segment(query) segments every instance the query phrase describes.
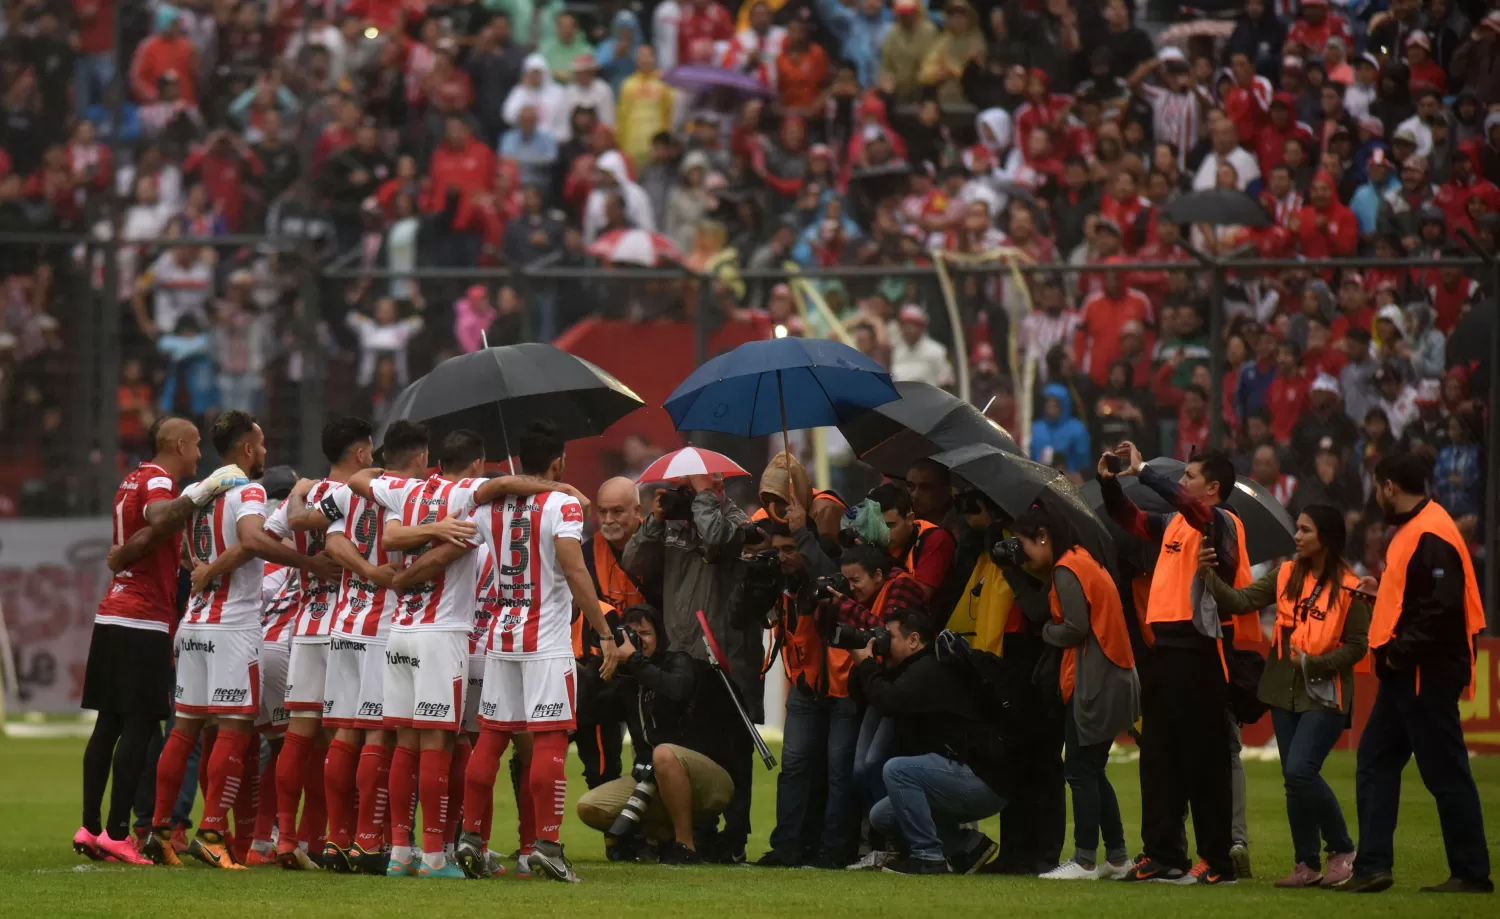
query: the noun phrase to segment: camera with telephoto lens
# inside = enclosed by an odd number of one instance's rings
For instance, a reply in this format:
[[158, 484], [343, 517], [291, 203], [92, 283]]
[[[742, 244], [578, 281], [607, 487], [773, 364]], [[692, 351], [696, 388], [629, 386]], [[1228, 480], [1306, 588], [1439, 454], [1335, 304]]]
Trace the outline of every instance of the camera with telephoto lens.
[[686, 485], [677, 488], [663, 491], [659, 493], [659, 498], [664, 520], [677, 521], [687, 521], [692, 519], [692, 503], [696, 493]]
[[630, 773], [637, 783], [622, 809], [611, 824], [606, 834], [607, 840], [620, 840], [631, 836], [638, 831], [645, 812], [649, 807], [657, 792], [657, 786], [653, 765], [649, 763], [635, 765]]
[[888, 656], [891, 645], [891, 634], [886, 628], [870, 629], [860, 629], [842, 623], [836, 624], [827, 641], [828, 647], [844, 650], [855, 650], [863, 648], [873, 640], [874, 644], [873, 653], [879, 657]]
[[835, 573], [816, 578], [814, 582], [814, 596], [817, 601], [836, 600], [835, 593], [846, 596], [850, 593], [850, 584], [848, 578], [841, 574]]
[[998, 565], [1005, 565], [1024, 566], [1027, 560], [1019, 538], [1011, 537], [996, 542], [991, 546], [990, 553], [991, 559]]

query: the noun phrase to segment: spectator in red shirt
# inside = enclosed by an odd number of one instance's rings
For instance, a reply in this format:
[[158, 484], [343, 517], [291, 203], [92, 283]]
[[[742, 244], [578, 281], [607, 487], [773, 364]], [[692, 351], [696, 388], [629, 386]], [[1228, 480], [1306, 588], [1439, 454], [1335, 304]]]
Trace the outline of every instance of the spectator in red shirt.
[[1447, 89], [1447, 75], [1442, 65], [1433, 59], [1431, 40], [1424, 31], [1417, 30], [1410, 33], [1405, 40], [1406, 61], [1409, 71], [1408, 87], [1415, 93], [1424, 90], [1432, 90], [1442, 95]]
[[[1082, 370], [1100, 387], [1107, 384], [1109, 367], [1121, 356], [1121, 330], [1128, 322], [1135, 321], [1144, 328], [1152, 324], [1154, 319], [1151, 304], [1143, 293], [1127, 286], [1120, 271], [1103, 272], [1103, 290], [1087, 298], [1081, 307], [1074, 345], [1075, 359]], [[1106, 264], [1128, 264], [1125, 256], [1112, 256], [1104, 260]], [[1144, 350], [1149, 353], [1151, 343], [1147, 340]]]
[[785, 46], [775, 63], [778, 93], [783, 111], [788, 114], [806, 116], [817, 112], [822, 108], [823, 91], [830, 74], [828, 57], [823, 48], [810, 42], [806, 23], [800, 19], [794, 19], [788, 24]]
[[471, 266], [477, 263], [482, 245], [481, 228], [474, 212], [473, 199], [475, 195], [488, 193], [495, 174], [495, 153], [472, 136], [468, 123], [460, 114], [450, 114], [445, 121], [444, 141], [433, 152], [429, 167], [430, 182], [423, 206], [423, 211], [436, 214], [451, 209], [452, 214], [447, 241], [445, 261], [450, 264]]
[[1375, 311], [1369, 304], [1369, 296], [1365, 288], [1366, 278], [1358, 272], [1346, 272], [1339, 288], [1338, 299], [1339, 312], [1330, 322], [1330, 332], [1333, 342], [1338, 343], [1343, 341], [1351, 329], [1356, 328], [1369, 332], [1373, 325]]
[[1128, 254], [1136, 251], [1143, 241], [1137, 225], [1139, 220], [1150, 208], [1150, 202], [1138, 194], [1135, 175], [1127, 169], [1121, 169], [1115, 176], [1109, 191], [1100, 204], [1099, 214], [1112, 220], [1121, 228], [1123, 250]]
[[1308, 202], [1294, 219], [1296, 225], [1288, 227], [1297, 235], [1300, 253], [1309, 258], [1345, 257], [1354, 255], [1358, 244], [1358, 223], [1353, 213], [1336, 196], [1336, 183], [1327, 172], [1320, 171], [1314, 177], [1308, 191]]
[[[1434, 326], [1446, 335], [1451, 333], [1462, 314], [1468, 310], [1480, 293], [1481, 287], [1479, 282], [1466, 276], [1461, 267], [1446, 265], [1439, 269], [1437, 281], [1426, 289], [1437, 314]], [[1462, 253], [1455, 249], [1451, 249], [1443, 254], [1449, 258], [1460, 257]]]
[[1299, 138], [1311, 143], [1314, 137], [1309, 127], [1295, 119], [1296, 103], [1291, 93], [1279, 92], [1274, 95], [1270, 104], [1268, 122], [1258, 133], [1256, 139], [1256, 154], [1262, 175], [1269, 175], [1273, 168], [1285, 162], [1285, 151], [1288, 140]]
[[1315, 380], [1321, 372], [1337, 380], [1348, 361], [1345, 352], [1331, 346], [1331, 335], [1328, 322], [1321, 315], [1307, 319], [1306, 334], [1307, 345], [1302, 359], [1307, 378]]
[[903, 485], [888, 482], [872, 490], [868, 496], [880, 506], [890, 534], [889, 552], [896, 564], [909, 571], [929, 600], [941, 587], [954, 563], [956, 544], [953, 536], [940, 526], [919, 523], [912, 508], [910, 494]]
[[1274, 94], [1269, 80], [1256, 74], [1253, 61], [1246, 52], [1236, 51], [1230, 57], [1231, 88], [1224, 94], [1222, 103], [1224, 114], [1235, 127], [1240, 144], [1249, 149], [1254, 149], [1259, 131], [1267, 123], [1269, 116], [1268, 112]]
[[82, 114], [103, 98], [105, 89], [113, 82], [115, 70], [114, 36], [115, 0], [72, 0], [78, 30], [77, 57], [74, 67], [74, 81], [76, 96], [76, 110]]
[[1210, 436], [1209, 393], [1203, 386], [1195, 383], [1188, 386], [1184, 392], [1178, 419], [1175, 458], [1184, 461], [1190, 460], [1195, 453], [1207, 448]]
[[248, 193], [253, 186], [252, 176], [261, 174], [262, 166], [258, 158], [243, 138], [227, 130], [220, 130], [210, 134], [203, 145], [194, 149], [183, 162], [182, 171], [185, 177], [191, 178], [194, 172], [210, 193], [211, 200], [224, 219], [229, 232], [236, 232], [240, 228]]
[[1330, 38], [1340, 38], [1347, 47], [1353, 47], [1353, 40], [1347, 23], [1342, 17], [1329, 13], [1328, 0], [1303, 0], [1298, 18], [1288, 31], [1284, 47], [1290, 53], [1298, 48], [1302, 49], [1302, 56], [1311, 59], [1323, 59], [1325, 46]]
[[130, 80], [133, 93], [141, 103], [150, 102], [157, 98], [159, 78], [168, 71], [175, 71], [180, 77], [180, 90], [183, 99], [192, 104], [198, 103], [197, 84], [200, 70], [197, 53], [186, 33], [181, 14], [173, 7], [164, 4], [156, 11], [156, 32], [137, 47], [131, 66]]
[[692, 0], [682, 8], [677, 30], [678, 48], [678, 65], [699, 64], [713, 64], [715, 55], [714, 43], [731, 41], [734, 36], [734, 25], [729, 13], [723, 6], [712, 0]]
[[1294, 342], [1284, 341], [1277, 346], [1277, 367], [1275, 376], [1268, 388], [1266, 406], [1271, 418], [1272, 432], [1278, 442], [1288, 442], [1294, 427], [1306, 409], [1310, 380], [1303, 371], [1300, 350]]
[[356, 130], [362, 117], [359, 106], [351, 99], [345, 98], [338, 106], [335, 120], [326, 126], [318, 139], [313, 151], [310, 164], [313, 175], [320, 174], [325, 164], [334, 156], [354, 143]]

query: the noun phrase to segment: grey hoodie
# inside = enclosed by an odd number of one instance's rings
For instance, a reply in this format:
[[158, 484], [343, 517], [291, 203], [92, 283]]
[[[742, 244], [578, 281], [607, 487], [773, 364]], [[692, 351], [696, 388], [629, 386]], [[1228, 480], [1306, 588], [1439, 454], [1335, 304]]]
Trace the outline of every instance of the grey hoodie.
[[1436, 315], [1435, 308], [1424, 302], [1409, 303], [1405, 310], [1407, 323], [1405, 328], [1406, 338], [1411, 348], [1411, 365], [1417, 377], [1424, 379], [1442, 379], [1446, 369], [1446, 338], [1443, 333], [1433, 327]]

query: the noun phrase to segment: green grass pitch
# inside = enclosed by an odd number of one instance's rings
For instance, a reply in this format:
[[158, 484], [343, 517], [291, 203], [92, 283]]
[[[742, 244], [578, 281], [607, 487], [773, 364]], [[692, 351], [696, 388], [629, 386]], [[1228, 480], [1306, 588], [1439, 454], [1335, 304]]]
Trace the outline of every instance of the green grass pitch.
[[[441, 919], [474, 916], [702, 917], [720, 919], [766, 916], [823, 919], [850, 916], [948, 917], [971, 916], [1169, 917], [1282, 919], [1298, 916], [1372, 916], [1500, 917], [1500, 897], [1420, 895], [1417, 888], [1448, 876], [1435, 811], [1413, 764], [1405, 773], [1405, 795], [1397, 841], [1396, 888], [1384, 894], [1357, 897], [1317, 890], [1277, 891], [1271, 882], [1292, 867], [1281, 780], [1276, 763], [1247, 762], [1254, 878], [1235, 887], [1202, 889], [1096, 882], [1070, 883], [999, 877], [907, 878], [881, 874], [718, 867], [614, 866], [603, 861], [601, 838], [569, 815], [562, 837], [584, 883], [570, 886], [541, 881], [433, 881], [290, 873], [270, 868], [229, 874], [194, 864], [180, 870], [88, 866], [69, 847], [79, 819], [81, 740], [0, 739], [0, 917], [98, 916], [207, 917], [258, 919], [281, 916]], [[1489, 840], [1500, 839], [1500, 756], [1472, 760], [1484, 807]], [[775, 775], [757, 767], [751, 859], [763, 853], [774, 821]], [[1132, 852], [1138, 847], [1139, 797], [1135, 764], [1114, 764], [1109, 769], [1124, 810]], [[1338, 751], [1325, 769], [1353, 826], [1353, 754]], [[496, 847], [513, 848], [515, 809], [502, 780], [495, 819]], [[575, 757], [571, 762], [570, 800], [584, 787]], [[995, 835], [993, 819], [984, 828]]]

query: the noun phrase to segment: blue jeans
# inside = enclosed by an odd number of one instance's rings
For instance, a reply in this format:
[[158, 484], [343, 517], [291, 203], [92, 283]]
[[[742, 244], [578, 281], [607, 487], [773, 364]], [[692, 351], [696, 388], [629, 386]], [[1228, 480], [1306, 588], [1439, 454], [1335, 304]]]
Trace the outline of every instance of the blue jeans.
[[1287, 810], [1296, 860], [1317, 871], [1321, 866], [1320, 839], [1325, 843], [1330, 854], [1352, 853], [1355, 849], [1336, 796], [1321, 775], [1322, 765], [1345, 729], [1346, 716], [1338, 711], [1323, 710], [1300, 713], [1273, 707], [1270, 712], [1279, 750], [1287, 802]]
[[930, 860], [944, 860], [946, 851], [959, 851], [962, 847], [963, 833], [959, 825], [980, 820], [998, 813], [1004, 806], [1004, 800], [966, 766], [938, 754], [892, 758], [885, 764], [883, 775], [887, 796], [872, 809], [870, 819], [873, 826], [889, 837], [898, 831], [912, 857]]
[[103, 100], [104, 93], [113, 81], [115, 69], [113, 51], [107, 51], [90, 55], [80, 55], [75, 59], [74, 72], [74, 84], [76, 88], [76, 111], [81, 114], [87, 111], [90, 106]]
[[226, 411], [236, 409], [253, 413], [260, 413], [264, 384], [263, 376], [258, 373], [230, 374], [221, 372], [218, 377], [221, 407]]
[[854, 755], [854, 776], [856, 788], [865, 796], [865, 804], [872, 805], [887, 795], [883, 777], [883, 767], [894, 748], [894, 722], [889, 718], [881, 715], [872, 708], [867, 707], [859, 726]]
[[1073, 704], [1071, 699], [1067, 706], [1064, 731], [1065, 743], [1064, 777], [1071, 791], [1074, 821], [1075, 861], [1086, 864], [1095, 864], [1100, 835], [1102, 831], [1108, 861], [1117, 862], [1128, 857], [1121, 814], [1116, 795], [1105, 772], [1113, 739], [1086, 746], [1079, 743]]
[[[815, 855], [821, 861], [842, 866], [850, 860], [854, 850], [856, 798], [853, 776], [855, 745], [859, 724], [857, 703], [847, 698], [819, 698], [793, 685], [787, 696], [781, 769], [777, 784], [777, 822], [770, 839], [771, 848], [788, 864], [795, 864]], [[826, 780], [827, 794], [821, 821], [810, 813], [819, 786]], [[821, 822], [821, 831], [816, 853], [809, 851], [814, 843], [806, 834]]]

